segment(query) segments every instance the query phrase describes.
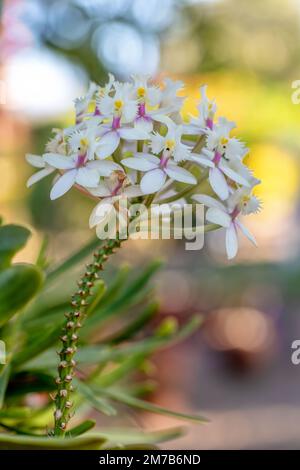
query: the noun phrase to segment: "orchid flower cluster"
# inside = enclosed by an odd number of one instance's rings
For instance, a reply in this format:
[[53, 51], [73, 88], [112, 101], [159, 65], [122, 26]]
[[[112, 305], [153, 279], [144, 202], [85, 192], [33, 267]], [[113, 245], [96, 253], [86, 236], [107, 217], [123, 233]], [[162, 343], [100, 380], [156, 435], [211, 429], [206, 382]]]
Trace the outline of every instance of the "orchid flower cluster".
[[240, 216], [257, 212], [260, 208], [260, 202], [252, 193], [253, 189], [259, 182], [244, 162], [248, 150], [243, 142], [231, 135], [235, 124], [222, 117], [216, 119], [217, 107], [215, 101], [207, 98], [205, 85], [200, 88], [201, 97], [197, 117], [191, 117], [188, 123], [182, 119], [181, 112], [184, 100], [182, 96], [183, 82], [167, 79], [159, 86], [147, 76], [133, 76], [130, 82], [122, 83], [109, 74], [108, 83], [102, 87], [92, 82], [86, 95], [75, 100], [75, 124], [62, 130], [54, 129], [54, 137], [46, 144], [46, 152], [41, 156], [26, 154], [27, 161], [39, 170], [28, 179], [27, 186], [31, 185], [49, 174], [56, 173], [50, 196], [53, 200], [65, 195], [73, 186], [98, 201], [90, 217], [90, 226], [99, 228], [107, 221], [102, 210], [104, 204], [114, 206], [116, 202], [125, 197], [130, 201], [141, 201], [170, 204], [175, 201], [185, 203], [190, 200], [207, 206], [206, 221], [226, 230], [226, 251], [229, 259], [235, 257], [238, 249], [237, 234], [239, 230], [255, 245], [255, 239], [241, 221]]

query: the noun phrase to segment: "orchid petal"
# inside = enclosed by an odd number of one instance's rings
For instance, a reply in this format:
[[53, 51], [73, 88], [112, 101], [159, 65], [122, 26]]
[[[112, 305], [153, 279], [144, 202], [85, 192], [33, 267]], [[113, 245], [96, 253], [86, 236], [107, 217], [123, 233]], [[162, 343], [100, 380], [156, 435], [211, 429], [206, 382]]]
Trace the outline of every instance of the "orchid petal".
[[238, 249], [238, 242], [236, 229], [234, 223], [231, 223], [229, 227], [226, 231], [226, 248], [227, 256], [229, 260], [234, 258], [236, 256]]
[[236, 220], [235, 223], [241, 230], [244, 235], [253, 243], [253, 245], [257, 247], [257, 242], [255, 238], [248, 229], [245, 225], [238, 220]]
[[231, 217], [227, 213], [222, 210], [218, 208], [209, 208], [207, 211], [206, 216], [206, 220], [207, 220], [212, 223], [219, 225], [223, 227], [228, 228], [232, 222]]
[[123, 171], [121, 165], [109, 160], [93, 160], [95, 161], [88, 162], [86, 166], [86, 167], [90, 169], [94, 169], [98, 171], [99, 175], [106, 177], [110, 176], [110, 174], [114, 171]]
[[43, 158], [41, 156], [33, 154], [26, 154], [26, 156], [25, 157], [28, 163], [37, 168], [44, 168], [45, 166], [45, 162]]
[[72, 169], [72, 170], [65, 172], [57, 181], [52, 188], [50, 194], [50, 200], [54, 200], [60, 197], [70, 190], [74, 183], [75, 183], [75, 179], [77, 174], [77, 170], [76, 169]]
[[164, 184], [166, 179], [166, 174], [160, 169], [155, 169], [146, 173], [143, 177], [141, 181], [141, 188], [144, 194], [150, 194], [156, 192], [160, 190]]
[[99, 202], [94, 208], [90, 216], [89, 221], [89, 227], [92, 228], [103, 221], [103, 220], [108, 212], [109, 212], [109, 208], [112, 207], [112, 198], [105, 198], [105, 199]]
[[166, 174], [171, 178], [176, 181], [185, 183], [190, 184], [194, 184], [198, 183], [194, 175], [185, 169], [176, 165], [170, 164], [169, 163], [165, 169]]
[[149, 138], [149, 134], [142, 129], [138, 127], [139, 128], [123, 128], [119, 129], [119, 134], [122, 139], [131, 140], [144, 140]]
[[50, 165], [58, 169], [65, 170], [75, 168], [75, 165], [74, 158], [68, 156], [64, 156], [59, 154], [51, 153], [47, 153], [43, 155], [44, 160]]
[[229, 190], [228, 185], [224, 176], [222, 172], [217, 168], [214, 168], [209, 170], [209, 178], [210, 184], [215, 193], [219, 196], [221, 200], [226, 200], [229, 196]]
[[217, 208], [225, 212], [226, 212], [226, 209], [224, 205], [219, 201], [210, 196], [203, 194], [196, 194], [191, 197], [191, 198], [197, 202], [198, 202], [205, 205], [206, 207], [211, 208]]
[[97, 187], [99, 180], [100, 176], [98, 171], [94, 169], [91, 169], [84, 167], [78, 169], [76, 177], [76, 183], [84, 187], [88, 187], [93, 188]]
[[192, 154], [190, 158], [190, 160], [194, 162], [204, 166], [207, 167], [214, 168], [215, 166], [216, 165], [212, 161], [205, 157], [203, 157], [196, 155]]
[[112, 154], [117, 148], [120, 142], [120, 137], [118, 133], [118, 132], [113, 131], [107, 133], [100, 139], [99, 143], [96, 148], [95, 152], [98, 158], [103, 159], [108, 157], [112, 155]]
[[157, 162], [151, 162], [148, 158], [142, 157], [137, 158], [135, 157], [128, 157], [130, 158], [123, 159], [121, 162], [123, 165], [129, 168], [144, 172], [155, 169], [159, 166], [160, 161], [157, 157]]
[[226, 176], [227, 176], [232, 180], [238, 183], [247, 187], [250, 187], [250, 185], [248, 181], [242, 176], [235, 171], [230, 168], [226, 165], [222, 163], [221, 162], [219, 166], [220, 168]]
[[33, 174], [27, 181], [26, 186], [29, 187], [30, 187], [35, 183], [39, 181], [53, 172], [55, 169], [51, 167], [47, 167]]

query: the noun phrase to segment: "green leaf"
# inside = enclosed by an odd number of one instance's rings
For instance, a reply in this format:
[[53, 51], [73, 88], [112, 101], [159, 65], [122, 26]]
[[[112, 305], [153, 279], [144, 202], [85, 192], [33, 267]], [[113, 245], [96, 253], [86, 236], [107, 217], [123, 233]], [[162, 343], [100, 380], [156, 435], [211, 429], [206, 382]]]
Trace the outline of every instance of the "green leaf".
[[118, 271], [114, 277], [107, 290], [101, 300], [98, 306], [102, 308], [106, 307], [112, 300], [116, 298], [119, 293], [124, 287], [126, 283], [130, 269], [131, 268], [127, 265], [123, 265]]
[[73, 438], [81, 435], [87, 432], [95, 426], [96, 422], [95, 420], [87, 420], [83, 422], [69, 430], [66, 434], [66, 437], [73, 437]]
[[7, 365], [0, 366], [0, 409], [2, 408], [8, 383], [9, 378], [11, 369], [10, 364], [5, 364]]
[[67, 438], [63, 439], [59, 438], [47, 437], [18, 436], [5, 434], [0, 434], [0, 450], [55, 450], [67, 450], [71, 449], [75, 450], [100, 449], [106, 441], [106, 438], [101, 435], [88, 435], [75, 438]]
[[155, 316], [158, 311], [159, 306], [157, 302], [154, 302], [149, 305], [141, 312], [137, 316], [132, 322], [125, 326], [122, 330], [106, 340], [107, 341], [112, 344], [116, 344], [127, 340], [132, 338]]
[[40, 288], [43, 280], [42, 272], [36, 267], [28, 264], [16, 264], [0, 272], [0, 326], [4, 325], [16, 312], [24, 307], [34, 296]]
[[199, 423], [204, 423], [209, 421], [205, 417], [199, 416], [177, 412], [176, 412], [140, 399], [129, 395], [123, 392], [116, 389], [96, 388], [92, 387], [95, 393], [100, 393], [116, 401], [124, 404], [128, 406], [144, 410], [153, 413], [159, 414], [176, 418], [181, 419], [188, 420]]
[[145, 432], [141, 429], [136, 430], [132, 429], [124, 428], [97, 430], [97, 435], [101, 436], [107, 440], [107, 442], [103, 448], [110, 449], [114, 446], [118, 445], [119, 448], [124, 446], [131, 445], [129, 446], [138, 445], [157, 444], [163, 442], [178, 438], [178, 437], [182, 436], [184, 432], [183, 428], [177, 427], [151, 432]]
[[[110, 361], [118, 361], [124, 358], [128, 358], [130, 355], [135, 354], [147, 355], [171, 345], [176, 344], [192, 334], [202, 324], [202, 316], [196, 315], [184, 326], [172, 335], [164, 337], [152, 337], [136, 342], [124, 345], [120, 347], [98, 345], [100, 346], [82, 346], [78, 351], [76, 358], [79, 364], [98, 364]], [[27, 363], [26, 367], [31, 370], [43, 368], [54, 368], [57, 364], [57, 360], [53, 355], [52, 351], [47, 352]]]
[[88, 334], [99, 322], [119, 313], [123, 313], [125, 309], [141, 301], [149, 290], [142, 290], [148, 283], [151, 278], [161, 265], [161, 261], [155, 261], [148, 266], [142, 273], [142, 274], [133, 280], [130, 284], [125, 286], [124, 291], [117, 299], [111, 301], [104, 309], [100, 301], [100, 304], [91, 317], [87, 318], [85, 329], [85, 334]]
[[0, 226], [0, 269], [2, 269], [9, 266], [11, 261], [13, 257], [18, 251], [24, 247], [31, 233], [27, 228], [21, 226], [9, 224], [9, 225]]
[[28, 418], [31, 414], [31, 409], [27, 407], [11, 407], [4, 409], [0, 410], [0, 419], [5, 419], [22, 420]]
[[77, 391], [96, 409], [104, 414], [108, 416], [115, 416], [117, 413], [115, 409], [108, 403], [106, 399], [96, 396], [93, 390], [85, 383], [76, 379], [73, 380], [77, 388]]

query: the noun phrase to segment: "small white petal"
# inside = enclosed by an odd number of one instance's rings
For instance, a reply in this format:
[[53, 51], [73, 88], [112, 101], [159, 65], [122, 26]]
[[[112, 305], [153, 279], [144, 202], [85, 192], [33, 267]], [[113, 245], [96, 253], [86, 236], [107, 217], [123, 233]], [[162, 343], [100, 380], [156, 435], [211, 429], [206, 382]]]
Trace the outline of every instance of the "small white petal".
[[212, 208], [218, 208], [223, 211], [226, 212], [226, 209], [224, 205], [219, 201], [210, 196], [203, 194], [197, 194], [192, 196], [192, 199], [199, 203], [203, 204], [207, 207]]
[[90, 192], [93, 195], [99, 197], [105, 197], [105, 198], [111, 195], [111, 191], [110, 190], [105, 183], [101, 182], [100, 182], [95, 189], [91, 189]]
[[236, 220], [235, 223], [241, 230], [244, 235], [257, 247], [257, 242], [255, 238], [248, 229], [245, 225], [238, 220]]
[[227, 176], [232, 180], [238, 183], [247, 187], [250, 187], [250, 185], [248, 181], [242, 176], [240, 175], [235, 171], [230, 168], [226, 165], [222, 163], [219, 166], [220, 168], [226, 176]]
[[75, 164], [74, 159], [71, 155], [70, 157], [52, 153], [47, 153], [42, 156], [47, 163], [55, 168], [64, 170], [69, 169], [75, 168]]
[[54, 200], [60, 197], [66, 193], [72, 187], [75, 182], [77, 171], [78, 170], [74, 169], [68, 171], [61, 176], [54, 185], [50, 193], [50, 199]]
[[194, 175], [185, 169], [173, 164], [168, 164], [165, 170], [166, 174], [171, 178], [176, 181], [185, 183], [190, 184], [194, 184], [198, 183]]
[[113, 199], [111, 198], [105, 198], [105, 199], [101, 201], [96, 205], [91, 214], [89, 220], [89, 227], [92, 228], [96, 225], [103, 222], [106, 218], [113, 206]]
[[229, 214], [218, 208], [209, 208], [207, 211], [206, 216], [206, 220], [207, 220], [212, 223], [228, 228], [231, 224], [232, 221], [230, 216], [229, 215]]
[[98, 171], [99, 175], [106, 177], [110, 176], [110, 174], [114, 171], [123, 171], [121, 165], [109, 160], [93, 160], [95, 161], [88, 162], [86, 166], [87, 168], [94, 169]]
[[139, 185], [134, 185], [126, 187], [123, 191], [123, 195], [128, 197], [129, 198], [142, 196], [144, 194]]
[[230, 227], [226, 229], [226, 250], [228, 259], [232, 259], [236, 256], [238, 249], [238, 242], [236, 230], [234, 223], [231, 223]]
[[25, 157], [28, 163], [37, 168], [44, 168], [45, 166], [45, 162], [42, 156], [31, 154], [26, 154]]
[[144, 194], [150, 194], [156, 192], [160, 190], [164, 184], [166, 179], [166, 175], [163, 171], [159, 169], [155, 169], [148, 172], [144, 175], [141, 181], [141, 188]]
[[214, 168], [215, 166], [215, 165], [212, 161], [207, 158], [203, 156], [202, 157], [194, 154], [192, 154], [190, 160], [195, 162], [206, 167]]
[[99, 180], [100, 176], [98, 171], [94, 169], [91, 169], [84, 167], [78, 169], [76, 177], [76, 183], [84, 187], [92, 188], [96, 188], [99, 182]]
[[153, 129], [153, 120], [148, 118], [148, 119], [143, 117], [139, 117], [135, 120], [135, 124], [134, 125], [137, 130], [147, 134], [148, 135]]
[[27, 181], [26, 186], [29, 187], [30, 187], [35, 183], [39, 181], [50, 174], [54, 171], [56, 171], [51, 167], [47, 167], [33, 174]]
[[98, 158], [103, 159], [108, 157], [112, 155], [112, 153], [116, 150], [118, 146], [120, 141], [120, 137], [118, 133], [114, 131], [113, 131], [106, 134], [101, 138], [97, 147], [96, 148], [95, 152], [98, 157]]
[[124, 159], [120, 162], [126, 167], [140, 171], [144, 171], [145, 172], [157, 168], [159, 165], [160, 160], [157, 157], [157, 162], [152, 162], [148, 159], [143, 157], [130, 157], [125, 159]]
[[149, 138], [149, 136], [148, 132], [145, 132], [145, 130], [138, 128], [121, 128], [119, 131], [120, 136], [122, 139], [131, 140], [145, 140]]
[[229, 196], [229, 190], [228, 185], [224, 176], [222, 172], [217, 168], [214, 168], [209, 170], [209, 178], [210, 184], [215, 193], [219, 196], [221, 200], [226, 200]]

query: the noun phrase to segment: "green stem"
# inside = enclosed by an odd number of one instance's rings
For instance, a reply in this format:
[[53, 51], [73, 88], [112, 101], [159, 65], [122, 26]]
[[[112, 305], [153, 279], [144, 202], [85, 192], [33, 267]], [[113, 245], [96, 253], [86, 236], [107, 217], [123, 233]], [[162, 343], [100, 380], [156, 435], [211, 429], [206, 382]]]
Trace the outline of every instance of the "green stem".
[[57, 392], [55, 397], [54, 428], [54, 436], [64, 436], [66, 431], [68, 422], [71, 418], [70, 411], [72, 407], [71, 396], [73, 390], [72, 381], [75, 371], [76, 362], [74, 359], [77, 349], [78, 333], [86, 316], [88, 302], [92, 295], [92, 290], [95, 281], [99, 276], [99, 272], [103, 270], [103, 264], [108, 258], [120, 245], [120, 240], [117, 238], [113, 240], [108, 240], [106, 244], [98, 249], [94, 254], [94, 261], [88, 265], [85, 272], [78, 283], [79, 287], [72, 297], [71, 306], [71, 311], [65, 315], [66, 319], [61, 338], [62, 347], [59, 353], [60, 359], [58, 366], [58, 377], [56, 378]]

